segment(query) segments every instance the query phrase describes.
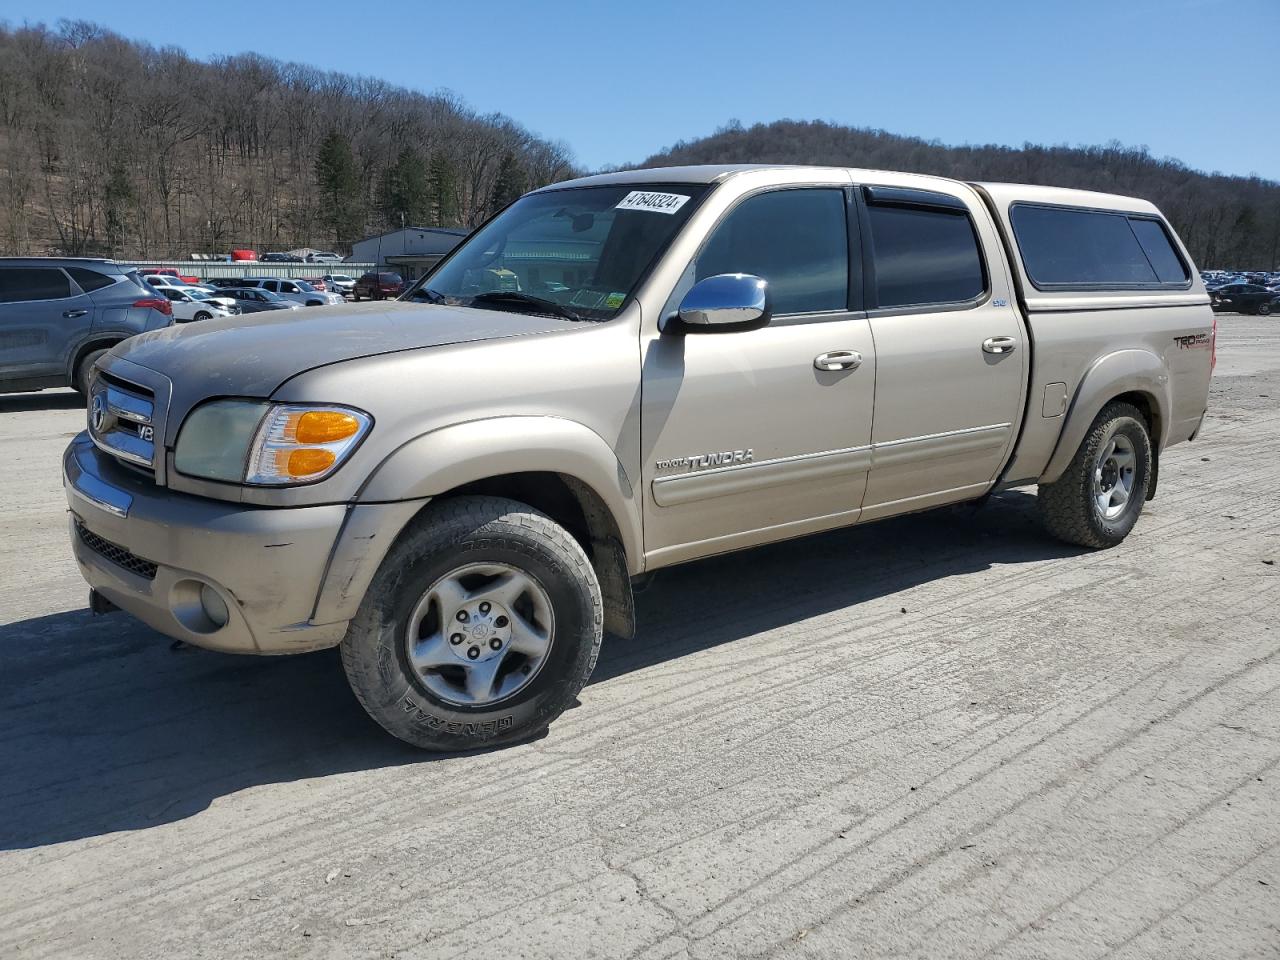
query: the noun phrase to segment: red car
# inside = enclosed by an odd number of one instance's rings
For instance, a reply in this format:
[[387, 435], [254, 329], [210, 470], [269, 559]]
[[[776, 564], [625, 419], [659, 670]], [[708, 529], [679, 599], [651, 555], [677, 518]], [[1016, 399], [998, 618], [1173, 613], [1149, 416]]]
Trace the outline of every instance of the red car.
[[144, 275], [165, 275], [172, 276], [184, 284], [196, 284], [200, 283], [200, 277], [193, 275], [185, 275], [173, 268], [143, 268], [138, 270], [138, 273]]
[[405, 288], [403, 278], [398, 274], [390, 272], [370, 272], [362, 275], [354, 284], [353, 295], [355, 300], [359, 301], [365, 298], [376, 300], [399, 296]]

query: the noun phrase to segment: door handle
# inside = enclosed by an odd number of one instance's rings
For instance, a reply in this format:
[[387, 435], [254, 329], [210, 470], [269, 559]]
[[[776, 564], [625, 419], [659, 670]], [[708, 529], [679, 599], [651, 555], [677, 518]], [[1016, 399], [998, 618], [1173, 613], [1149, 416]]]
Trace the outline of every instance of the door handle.
[[859, 352], [851, 350], [835, 350], [820, 355], [814, 359], [814, 367], [819, 370], [831, 371], [856, 369], [862, 362], [862, 357]]
[[84, 316], [88, 313], [88, 309], [74, 309], [65, 311], [62, 314], [64, 318], [76, 318]]
[[986, 339], [982, 345], [983, 351], [988, 353], [997, 355], [1012, 352], [1016, 346], [1016, 342], [1015, 338], [1008, 336], [999, 336]]

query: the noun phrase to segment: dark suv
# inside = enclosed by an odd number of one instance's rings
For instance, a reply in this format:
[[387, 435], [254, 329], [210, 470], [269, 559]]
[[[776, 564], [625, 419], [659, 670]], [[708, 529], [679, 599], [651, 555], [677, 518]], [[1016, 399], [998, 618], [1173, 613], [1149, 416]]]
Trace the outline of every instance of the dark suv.
[[168, 326], [174, 321], [170, 301], [142, 283], [134, 269], [106, 260], [69, 258], [0, 258], [0, 393], [30, 391], [70, 385], [85, 394], [89, 375], [96, 360], [114, 345], [136, 334]]
[[377, 300], [398, 296], [404, 291], [404, 281], [400, 275], [392, 272], [369, 272], [363, 274], [355, 283], [353, 289], [353, 297], [357, 301], [367, 298]]

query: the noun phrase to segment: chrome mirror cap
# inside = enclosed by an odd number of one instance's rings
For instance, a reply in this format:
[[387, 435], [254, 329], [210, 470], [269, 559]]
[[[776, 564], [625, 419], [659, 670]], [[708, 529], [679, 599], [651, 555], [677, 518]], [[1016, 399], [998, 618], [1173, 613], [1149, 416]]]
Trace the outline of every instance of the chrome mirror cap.
[[753, 275], [737, 273], [712, 276], [697, 282], [682, 299], [678, 312], [678, 317], [684, 332], [713, 332], [754, 329], [768, 324], [771, 312], [768, 285], [764, 279]]

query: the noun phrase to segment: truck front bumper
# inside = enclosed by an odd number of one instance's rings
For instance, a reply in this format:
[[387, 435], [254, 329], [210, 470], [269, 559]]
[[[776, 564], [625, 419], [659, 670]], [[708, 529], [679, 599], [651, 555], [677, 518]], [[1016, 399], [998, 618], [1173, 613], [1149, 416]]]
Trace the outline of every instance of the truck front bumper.
[[[118, 607], [166, 635], [201, 647], [228, 652], [278, 654], [311, 650], [339, 644], [361, 595], [349, 591], [365, 584], [382, 557], [367, 550], [340, 549], [354, 509], [342, 504], [289, 508], [250, 507], [187, 495], [160, 487], [118, 464], [95, 447], [86, 433], [78, 435], [62, 458], [64, 486], [70, 510], [70, 533], [74, 555], [88, 584]], [[340, 601], [321, 602], [326, 582], [333, 579], [333, 561], [339, 560], [345, 593]]]

